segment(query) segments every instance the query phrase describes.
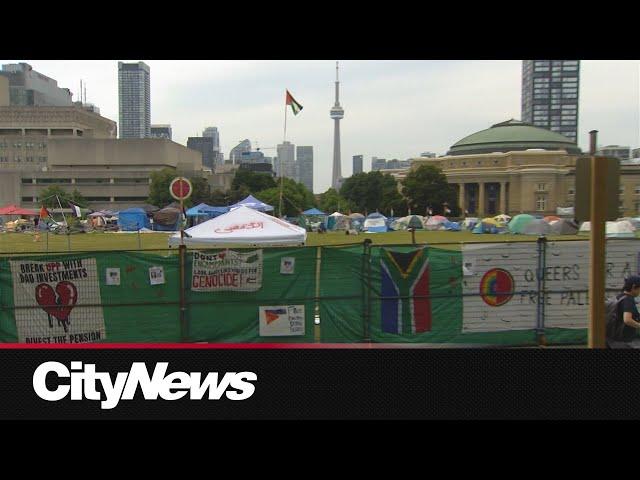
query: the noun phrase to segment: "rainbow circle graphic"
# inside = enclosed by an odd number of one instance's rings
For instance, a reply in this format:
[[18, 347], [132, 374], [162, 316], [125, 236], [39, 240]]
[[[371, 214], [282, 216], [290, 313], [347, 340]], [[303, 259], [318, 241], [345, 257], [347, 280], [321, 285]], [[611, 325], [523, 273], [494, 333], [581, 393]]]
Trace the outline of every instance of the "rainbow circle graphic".
[[494, 307], [502, 306], [510, 301], [513, 296], [513, 292], [515, 289], [515, 283], [513, 277], [508, 271], [498, 268], [494, 268], [485, 273], [480, 282], [480, 294], [484, 302], [488, 305]]

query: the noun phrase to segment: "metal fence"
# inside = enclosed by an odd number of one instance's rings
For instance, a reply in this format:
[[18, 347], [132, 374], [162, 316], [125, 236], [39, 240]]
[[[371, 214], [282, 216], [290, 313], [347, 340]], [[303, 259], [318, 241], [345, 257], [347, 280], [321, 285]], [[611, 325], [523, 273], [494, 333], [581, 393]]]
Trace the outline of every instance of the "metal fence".
[[[481, 346], [587, 343], [589, 242], [581, 240], [554, 242], [541, 238], [534, 242], [402, 245], [373, 245], [368, 239], [360, 244], [313, 247], [253, 247], [226, 249], [192, 250], [187, 248], [137, 251], [27, 252], [0, 257], [0, 342], [42, 343], [113, 342], [234, 342], [409, 343]], [[607, 290], [612, 294], [620, 290], [625, 276], [637, 272], [640, 259], [640, 239], [607, 241]]]

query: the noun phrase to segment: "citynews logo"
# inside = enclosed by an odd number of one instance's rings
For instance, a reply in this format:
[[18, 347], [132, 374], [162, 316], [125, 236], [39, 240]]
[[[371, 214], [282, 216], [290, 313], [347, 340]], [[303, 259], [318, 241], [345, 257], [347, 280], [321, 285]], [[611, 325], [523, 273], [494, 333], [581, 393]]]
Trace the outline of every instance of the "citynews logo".
[[[252, 372], [225, 372], [221, 379], [219, 372], [210, 372], [203, 380], [201, 372], [173, 372], [167, 375], [168, 362], [160, 362], [156, 364], [153, 374], [149, 375], [146, 364], [142, 362], [133, 362], [129, 372], [118, 372], [113, 382], [109, 372], [96, 372], [95, 365], [74, 361], [69, 369], [62, 363], [51, 361], [40, 365], [33, 374], [33, 387], [36, 394], [46, 401], [59, 401], [70, 395], [71, 400], [88, 400], [101, 401], [101, 409], [114, 409], [121, 400], [133, 400], [139, 385], [145, 400], [155, 400], [159, 397], [168, 401], [178, 400], [189, 394], [189, 400], [202, 400], [208, 391], [208, 400], [219, 400], [224, 394], [230, 400], [245, 400], [252, 396], [256, 388], [251, 382], [257, 381], [257, 375]], [[55, 381], [50, 378], [48, 387], [47, 376], [51, 374], [57, 377]], [[96, 390], [97, 382], [102, 386], [103, 394]], [[70, 378], [70, 382], [61, 382], [66, 378]]]

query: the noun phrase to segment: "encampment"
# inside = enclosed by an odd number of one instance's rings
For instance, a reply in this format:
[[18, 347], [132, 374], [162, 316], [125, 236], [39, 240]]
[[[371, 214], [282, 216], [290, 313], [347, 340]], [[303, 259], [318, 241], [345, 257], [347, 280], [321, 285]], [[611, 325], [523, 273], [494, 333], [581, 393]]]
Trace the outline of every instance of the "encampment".
[[[619, 221], [615, 222], [611, 221], [606, 221], [606, 238], [635, 238], [635, 230], [632, 224], [627, 221]], [[591, 230], [590, 222], [586, 221], [580, 227], [579, 234], [588, 234]]]
[[179, 231], [182, 218], [182, 214], [181, 209], [169, 206], [157, 211], [152, 214], [153, 222], [153, 230], [160, 231]]
[[[302, 245], [306, 240], [306, 231], [302, 228], [248, 207], [240, 206], [227, 213], [199, 224], [184, 231], [184, 245], [208, 246], [236, 244], [263, 245]], [[179, 232], [169, 238], [169, 246], [180, 245], [181, 239]]]

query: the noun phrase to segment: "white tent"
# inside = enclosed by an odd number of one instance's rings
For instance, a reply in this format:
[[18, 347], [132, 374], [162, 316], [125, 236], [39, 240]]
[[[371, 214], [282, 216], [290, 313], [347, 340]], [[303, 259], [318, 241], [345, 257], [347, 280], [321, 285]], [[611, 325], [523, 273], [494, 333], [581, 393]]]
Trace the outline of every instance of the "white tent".
[[[629, 221], [624, 220], [615, 222], [611, 221], [606, 221], [606, 237], [611, 238], [635, 238], [635, 229]], [[580, 234], [584, 234], [591, 231], [591, 227], [590, 222], [587, 221], [582, 224], [579, 231]]]
[[[304, 243], [306, 239], [306, 230], [277, 218], [245, 206], [241, 206], [227, 213], [204, 222], [185, 230], [184, 244], [190, 246], [198, 245], [209, 246], [228, 244], [270, 245], [299, 245]], [[169, 238], [169, 246], [175, 246], [180, 245], [180, 232]]]

